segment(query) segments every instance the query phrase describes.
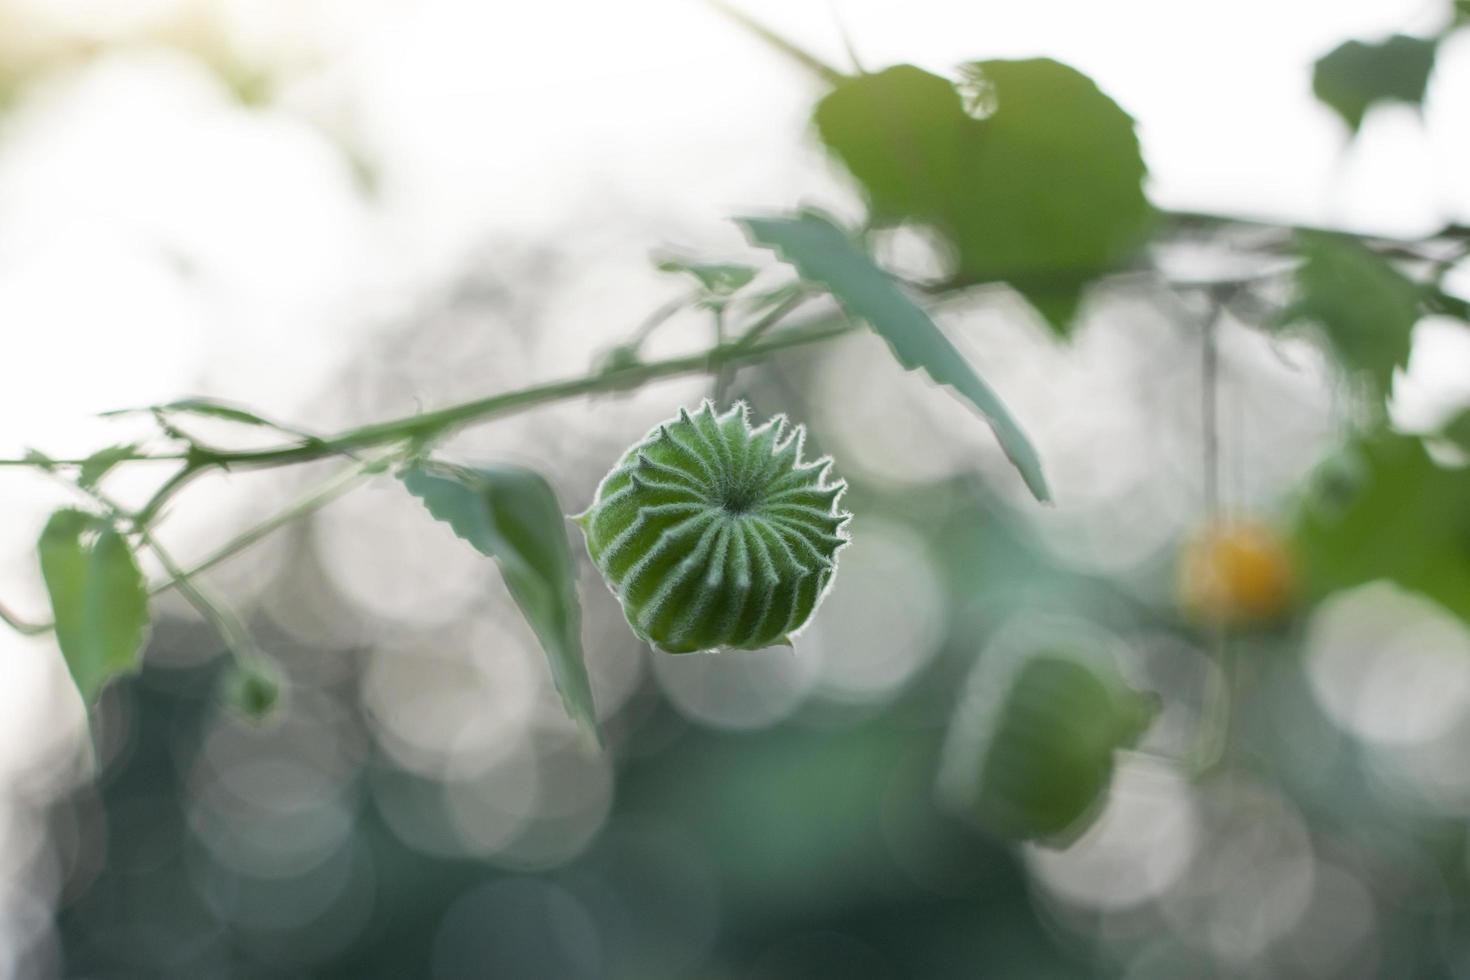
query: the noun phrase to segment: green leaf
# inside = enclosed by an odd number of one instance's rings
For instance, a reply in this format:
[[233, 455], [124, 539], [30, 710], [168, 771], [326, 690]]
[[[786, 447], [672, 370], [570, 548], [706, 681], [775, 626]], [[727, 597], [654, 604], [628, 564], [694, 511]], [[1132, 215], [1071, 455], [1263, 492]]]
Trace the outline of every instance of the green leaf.
[[1330, 475], [1349, 473], [1350, 479], [1317, 481], [1301, 508], [1293, 538], [1304, 595], [1312, 600], [1378, 580], [1387, 580], [1434, 600], [1470, 624], [1470, 469], [1444, 469], [1430, 458], [1419, 438], [1384, 431], [1357, 440], [1323, 468]]
[[905, 64], [843, 81], [816, 108], [815, 123], [822, 140], [865, 189], [876, 222], [917, 221], [934, 227], [950, 240], [962, 281], [1006, 280], [1036, 304], [1060, 334], [1066, 334], [1077, 296], [1090, 279], [1127, 261], [1146, 239], [1154, 218], [1141, 186], [1146, 173], [1131, 118], [1084, 74], [1051, 59], [976, 62], [965, 67], [964, 92], [944, 78]]
[[732, 263], [705, 263], [671, 253], [661, 253], [655, 256], [655, 267], [662, 272], [687, 275], [695, 279], [709, 300], [726, 300], [750, 283], [755, 277], [757, 269], [748, 265]]
[[1316, 62], [1313, 75], [1313, 92], [1319, 100], [1337, 112], [1354, 134], [1358, 131], [1369, 108], [1381, 102], [1399, 102], [1421, 107], [1436, 57], [1437, 41], [1396, 34], [1377, 44], [1351, 40], [1343, 43]]
[[115, 410], [102, 413], [103, 417], [112, 417], [144, 413], [168, 415], [173, 414], [184, 414], [217, 419], [250, 426], [267, 428], [298, 437], [310, 443], [319, 444], [323, 441], [318, 437], [288, 425], [274, 421], [248, 409], [225, 402], [202, 397], [190, 397], [158, 405]]
[[507, 465], [471, 468], [428, 462], [411, 467], [401, 476], [407, 489], [422, 500], [432, 516], [450, 525], [454, 533], [497, 562], [508, 589], [544, 648], [554, 681], [569, 715], [595, 738], [600, 738], [581, 642], [581, 616], [575, 581], [575, 568], [567, 542], [564, 517], [550, 484], [534, 471]]
[[159, 406], [157, 410], [169, 413], [184, 413], [217, 418], [243, 424], [276, 428], [276, 424], [247, 409], [226, 403], [199, 397], [193, 397], [178, 400]]
[[987, 419], [1004, 450], [1038, 500], [1049, 501], [1050, 496], [1036, 451], [995, 392], [981, 379], [928, 315], [901, 291], [897, 284], [837, 227], [817, 214], [807, 213], [795, 218], [739, 218], [755, 243], [775, 250], [779, 256], [794, 266], [803, 279], [823, 285], [851, 315], [866, 321], [887, 343], [904, 368], [924, 370], [935, 382], [952, 387]]
[[84, 488], [94, 488], [108, 471], [120, 462], [133, 456], [140, 447], [136, 442], [128, 444], [105, 448], [94, 453], [83, 461], [78, 474], [78, 484]]
[[1376, 395], [1383, 399], [1391, 391], [1394, 369], [1407, 366], [1412, 332], [1420, 313], [1421, 289], [1386, 261], [1355, 240], [1322, 234], [1298, 235], [1298, 251], [1305, 260], [1296, 275], [1296, 297], [1282, 316], [1283, 323], [1310, 322], [1320, 327], [1340, 363], [1348, 372], [1366, 375], [1372, 381]]
[[1459, 413], [1449, 420], [1442, 428], [1440, 433], [1442, 437], [1453, 443], [1461, 450], [1470, 453], [1470, 410], [1466, 410]]
[[43, 531], [38, 546], [41, 571], [51, 600], [57, 637], [64, 659], [85, 702], [91, 704], [104, 685], [115, 675], [137, 671], [149, 621], [147, 585], [124, 537], [92, 515], [70, 509], [55, 512]]

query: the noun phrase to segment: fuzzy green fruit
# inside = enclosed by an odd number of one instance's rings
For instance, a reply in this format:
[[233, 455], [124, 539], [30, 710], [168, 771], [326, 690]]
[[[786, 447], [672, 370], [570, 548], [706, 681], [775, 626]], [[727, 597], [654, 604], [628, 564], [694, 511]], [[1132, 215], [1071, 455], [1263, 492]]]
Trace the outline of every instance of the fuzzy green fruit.
[[635, 634], [663, 651], [679, 653], [726, 648], [751, 650], [788, 642], [810, 619], [833, 579], [838, 551], [846, 544], [848, 515], [837, 506], [846, 484], [829, 481], [830, 459], [802, 460], [803, 427], [789, 427], [782, 415], [752, 429], [743, 402], [718, 415], [707, 400], [693, 415], [682, 409], [677, 418], [656, 427], [629, 450], [599, 485], [592, 508], [574, 519], [582, 526], [591, 558], [618, 599]]
[[980, 664], [951, 730], [941, 782], [950, 799], [982, 827], [1003, 837], [1065, 847], [1091, 825], [1106, 800], [1117, 750], [1133, 746], [1152, 721], [1158, 709], [1157, 696], [1129, 688], [1104, 656], [1043, 648], [1002, 663]]

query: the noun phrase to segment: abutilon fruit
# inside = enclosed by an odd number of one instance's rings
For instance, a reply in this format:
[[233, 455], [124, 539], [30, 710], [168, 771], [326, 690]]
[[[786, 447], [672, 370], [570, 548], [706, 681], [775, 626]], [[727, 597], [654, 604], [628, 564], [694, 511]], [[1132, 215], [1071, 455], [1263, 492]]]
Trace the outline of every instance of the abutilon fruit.
[[1106, 800], [1117, 750], [1133, 746], [1153, 720], [1159, 708], [1158, 696], [1128, 687], [1107, 657], [1096, 652], [1045, 647], [993, 662], [982, 656], [951, 727], [939, 782], [944, 793], [957, 808], [984, 829], [1003, 837], [1064, 848], [1091, 824]]
[[831, 480], [831, 459], [803, 460], [804, 429], [779, 416], [752, 428], [745, 404], [737, 403], [722, 415], [706, 400], [694, 414], [683, 410], [632, 446], [599, 485], [592, 507], [574, 519], [583, 528], [590, 557], [618, 599], [635, 634], [669, 654], [720, 649], [755, 649], [786, 643], [808, 623], [833, 580], [839, 550], [846, 544], [849, 515], [838, 507], [846, 483]]

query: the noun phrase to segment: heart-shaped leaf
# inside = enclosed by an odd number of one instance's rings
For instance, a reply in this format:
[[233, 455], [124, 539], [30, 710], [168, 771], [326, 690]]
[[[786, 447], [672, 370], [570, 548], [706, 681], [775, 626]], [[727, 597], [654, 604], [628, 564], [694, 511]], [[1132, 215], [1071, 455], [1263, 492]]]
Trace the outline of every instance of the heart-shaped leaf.
[[1154, 216], [1141, 188], [1146, 172], [1131, 118], [1082, 73], [1050, 59], [976, 62], [966, 67], [962, 86], [907, 64], [842, 81], [816, 108], [815, 123], [822, 140], [862, 185], [878, 222], [916, 221], [937, 228], [952, 244], [959, 279], [966, 281], [1004, 280], [1026, 295], [1060, 333], [1067, 332], [1080, 292], [1088, 280], [1126, 261], [1145, 240]]
[[427, 461], [410, 468], [401, 476], [407, 489], [422, 500], [432, 516], [450, 525], [455, 534], [495, 561], [511, 594], [537, 636], [545, 652], [554, 681], [569, 715], [595, 738], [599, 736], [590, 683], [583, 658], [580, 607], [575, 584], [575, 568], [567, 542], [564, 516], [551, 487], [541, 475], [520, 467], [501, 465], [470, 468]]
[[109, 525], [90, 514], [70, 509], [56, 512], [47, 523], [38, 544], [38, 557], [52, 606], [58, 643], [70, 672], [85, 702], [90, 705], [112, 676], [137, 671], [149, 623], [147, 585], [126, 540]]

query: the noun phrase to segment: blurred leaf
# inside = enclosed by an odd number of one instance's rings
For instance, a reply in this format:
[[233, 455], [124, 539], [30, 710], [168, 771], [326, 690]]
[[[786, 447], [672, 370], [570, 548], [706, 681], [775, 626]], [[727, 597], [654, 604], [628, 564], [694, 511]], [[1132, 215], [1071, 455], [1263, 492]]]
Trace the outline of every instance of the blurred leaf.
[[167, 403], [143, 407], [117, 409], [101, 413], [103, 417], [112, 417], [148, 413], [186, 413], [218, 418], [243, 424], [276, 428], [275, 424], [246, 409], [226, 403], [204, 398], [186, 398]]
[[888, 344], [900, 364], [909, 369], [923, 369], [935, 382], [952, 387], [987, 419], [1004, 450], [1038, 500], [1045, 502], [1051, 498], [1035, 450], [994, 391], [982, 380], [927, 314], [901, 291], [895, 282], [853, 243], [840, 229], [818, 215], [807, 213], [795, 218], [739, 218], [755, 243], [771, 248], [793, 265], [804, 279], [824, 286], [852, 316], [865, 320]]
[[1465, 410], [1450, 419], [1441, 430], [1441, 435], [1453, 443], [1463, 451], [1470, 453], [1470, 410]]
[[1386, 397], [1391, 390], [1394, 368], [1407, 366], [1412, 332], [1420, 312], [1421, 289], [1386, 261], [1355, 240], [1320, 234], [1298, 235], [1298, 250], [1305, 261], [1296, 274], [1296, 297], [1282, 317], [1284, 323], [1311, 322], [1321, 327], [1337, 358], [1348, 372], [1370, 376], [1378, 397]]
[[[40, 564], [53, 609], [57, 639], [68, 668], [85, 702], [90, 705], [106, 682], [116, 674], [137, 671], [149, 621], [147, 585], [124, 538], [93, 515], [70, 509], [56, 512], [47, 523], [38, 544]], [[95, 531], [96, 535], [90, 544], [85, 540]]]
[[318, 437], [288, 425], [274, 421], [245, 408], [228, 403], [201, 397], [191, 397], [163, 404], [138, 408], [120, 409], [102, 413], [103, 417], [111, 417], [144, 413], [153, 414], [185, 414], [217, 419], [250, 426], [266, 428], [296, 436], [310, 443], [322, 443]]
[[728, 297], [752, 281], [757, 271], [754, 267], [735, 263], [705, 263], [669, 253], [660, 253], [655, 258], [656, 267], [659, 271], [692, 276], [707, 293]]
[[1354, 134], [1358, 131], [1369, 108], [1377, 103], [1395, 101], [1421, 107], [1435, 60], [1437, 43], [1432, 40], [1396, 34], [1377, 44], [1351, 40], [1343, 43], [1316, 62], [1313, 75], [1313, 91], [1318, 99], [1338, 113]]
[[159, 406], [158, 411], [177, 413], [184, 413], [217, 418], [249, 425], [277, 428], [276, 424], [249, 410], [226, 403], [204, 398], [195, 397], [178, 400]]
[[407, 470], [402, 478], [407, 489], [422, 500], [430, 513], [482, 553], [495, 559], [510, 592], [546, 651], [551, 673], [569, 715], [595, 738], [600, 738], [580, 637], [581, 617], [575, 581], [575, 567], [567, 544], [564, 515], [548, 482], [536, 472], [508, 465], [471, 468], [424, 462]]
[[1470, 323], [1470, 301], [1451, 294], [1436, 286], [1430, 289], [1425, 297], [1426, 311], [1456, 318]]
[[1470, 624], [1470, 470], [1442, 468], [1429, 457], [1420, 438], [1383, 431], [1357, 440], [1341, 453], [1342, 465], [1334, 467], [1354, 474], [1350, 485], [1313, 488], [1298, 518], [1294, 541], [1304, 591], [1312, 600], [1378, 580], [1388, 580], [1435, 600]]
[[754, 279], [757, 271], [754, 267], [735, 263], [705, 263], [670, 253], [659, 253], [654, 258], [656, 267], [659, 271], [690, 276], [698, 283], [702, 294], [701, 302], [713, 308], [724, 307], [732, 297]]
[[967, 281], [1007, 280], [1032, 302], [1060, 334], [1068, 332], [1078, 296], [1088, 280], [1125, 261], [1145, 241], [1153, 216], [1141, 186], [1146, 173], [1131, 118], [1084, 74], [1050, 59], [976, 62], [965, 67], [964, 94], [946, 79], [905, 64], [843, 81], [816, 107], [815, 122], [822, 139], [865, 189], [877, 222], [919, 221], [937, 227], [954, 245], [960, 278]]
[[89, 456], [81, 465], [78, 476], [78, 484], [85, 488], [95, 487], [98, 483], [116, 464], [133, 456], [140, 447], [136, 442], [102, 449]]
[[1001, 663], [982, 657], [958, 710], [946, 750], [941, 785], [946, 795], [984, 828], [1006, 838], [1066, 847], [1091, 824], [1105, 803], [1117, 749], [1131, 747], [1152, 722], [1159, 708], [1158, 697], [1128, 688], [1112, 665], [1099, 657], [1043, 650]]

